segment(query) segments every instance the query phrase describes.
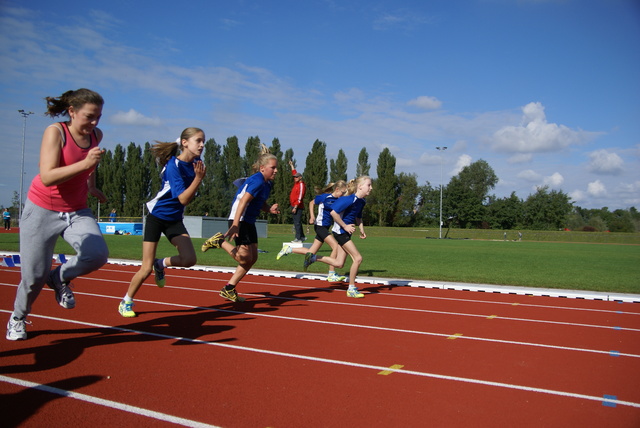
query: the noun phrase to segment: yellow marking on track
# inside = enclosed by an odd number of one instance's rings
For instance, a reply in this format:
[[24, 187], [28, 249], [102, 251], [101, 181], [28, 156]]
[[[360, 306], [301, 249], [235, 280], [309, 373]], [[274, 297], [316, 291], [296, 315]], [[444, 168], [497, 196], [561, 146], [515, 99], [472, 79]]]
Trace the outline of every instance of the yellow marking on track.
[[400, 369], [404, 367], [404, 365], [403, 365], [396, 364], [389, 367], [389, 370], [380, 371], [378, 374], [381, 375], [385, 375], [385, 376], [393, 373], [395, 370]]
[[461, 333], [456, 333], [452, 335], [447, 338], [448, 339], [454, 340], [455, 339], [461, 336], [463, 336], [463, 334]]
[[492, 315], [488, 317], [486, 318], [488, 319], [492, 319], [497, 318], [497, 315]]
[[511, 305], [516, 306], [520, 305], [520, 303], [514, 303]]

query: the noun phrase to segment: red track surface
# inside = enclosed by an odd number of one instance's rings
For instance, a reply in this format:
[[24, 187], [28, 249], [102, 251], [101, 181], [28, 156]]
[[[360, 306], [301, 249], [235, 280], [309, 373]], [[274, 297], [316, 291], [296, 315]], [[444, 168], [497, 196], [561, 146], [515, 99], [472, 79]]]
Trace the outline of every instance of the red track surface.
[[[94, 427], [204, 425], [233, 427], [640, 427], [640, 304], [403, 287], [361, 286], [365, 299], [348, 299], [343, 285], [331, 285], [324, 281], [285, 277], [247, 276], [237, 289], [248, 299], [241, 305], [224, 301], [217, 294], [230, 274], [217, 272], [169, 269], [165, 289], [144, 285], [136, 299], [137, 318], [124, 319], [116, 309], [137, 266], [109, 264], [96, 273], [74, 280], [77, 308], [67, 311], [56, 304], [52, 290], [45, 288], [34, 306], [28, 340], [15, 342], [0, 339], [0, 402], [3, 406], [1, 426], [46, 427], [90, 426]], [[20, 275], [18, 268], [0, 267], [0, 314], [8, 320]]]

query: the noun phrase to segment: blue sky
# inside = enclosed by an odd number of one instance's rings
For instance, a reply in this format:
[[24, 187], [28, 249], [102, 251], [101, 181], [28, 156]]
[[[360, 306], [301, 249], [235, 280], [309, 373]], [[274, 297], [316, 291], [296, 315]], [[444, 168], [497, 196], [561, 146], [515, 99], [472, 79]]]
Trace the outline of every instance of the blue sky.
[[636, 0], [456, 0], [411, 1], [401, 0], [216, 1], [160, 2], [15, 1], [0, 0], [0, 131], [4, 138], [0, 160], [0, 205], [10, 205], [14, 190], [19, 191], [23, 120], [17, 109], [36, 112], [27, 119], [24, 164], [24, 191], [36, 173], [42, 130], [53, 121], [44, 115], [44, 96], [57, 96], [66, 90], [86, 87], [100, 92], [106, 100], [100, 127], [106, 133], [102, 145], [111, 150], [118, 144], [173, 141], [186, 126], [198, 126], [221, 145], [234, 134], [243, 146], [249, 136], [258, 136], [267, 144], [277, 137], [284, 149], [291, 148], [301, 168], [316, 138], [327, 143], [327, 157], [334, 159], [341, 148], [349, 159], [349, 178], [353, 178], [358, 152], [366, 146], [374, 175], [379, 152], [387, 146], [397, 160], [397, 172], [416, 173], [420, 184], [440, 185], [441, 167], [445, 184], [465, 165], [484, 158], [501, 179], [493, 192], [501, 198], [514, 191], [523, 199], [543, 185], [566, 192], [581, 208], [640, 208], [640, 2]]

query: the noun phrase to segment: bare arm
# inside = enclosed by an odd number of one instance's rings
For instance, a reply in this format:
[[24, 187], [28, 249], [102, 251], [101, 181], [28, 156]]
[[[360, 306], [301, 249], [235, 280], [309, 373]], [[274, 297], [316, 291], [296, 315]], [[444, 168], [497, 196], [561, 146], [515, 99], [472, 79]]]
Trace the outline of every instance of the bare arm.
[[[60, 184], [87, 170], [94, 168], [99, 163], [101, 156], [105, 151], [98, 147], [90, 149], [85, 159], [70, 165], [60, 166], [60, 159], [62, 148], [62, 138], [58, 126], [53, 126], [46, 129], [43, 135], [40, 153], [40, 176], [43, 184], [47, 187]], [[97, 129], [98, 143], [102, 138], [102, 132]]]

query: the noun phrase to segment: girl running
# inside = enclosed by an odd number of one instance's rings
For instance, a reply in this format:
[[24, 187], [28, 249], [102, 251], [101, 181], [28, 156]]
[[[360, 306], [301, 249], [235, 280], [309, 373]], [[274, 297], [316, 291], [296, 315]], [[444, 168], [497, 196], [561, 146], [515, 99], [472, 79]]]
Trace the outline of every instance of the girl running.
[[[349, 277], [349, 286], [347, 292], [347, 297], [359, 298], [363, 298], [364, 294], [360, 293], [355, 285], [355, 279], [360, 265], [363, 259], [351, 237], [355, 231], [357, 226], [360, 231], [360, 239], [366, 239], [366, 235], [362, 221], [362, 212], [366, 202], [365, 197], [369, 195], [372, 189], [371, 177], [366, 176], [362, 176], [355, 180], [355, 193], [351, 195], [340, 197], [331, 207], [331, 215], [334, 221], [334, 225], [332, 229], [333, 235], [344, 251], [351, 257], [352, 261]], [[330, 265], [335, 265], [339, 264], [339, 260], [324, 256], [317, 256], [312, 253], [306, 253], [304, 264], [305, 270], [311, 264], [317, 260]]]
[[[201, 129], [190, 127], [183, 131], [178, 142], [158, 142], [150, 149], [163, 169], [161, 173], [164, 185], [155, 198], [147, 203], [149, 213], [146, 218], [144, 230], [141, 267], [131, 280], [127, 293], [119, 305], [119, 313], [124, 317], [135, 317], [136, 313], [132, 310], [134, 297], [144, 281], [148, 278], [153, 270], [156, 285], [162, 288], [165, 284], [165, 268], [169, 266], [188, 267], [193, 266], [197, 260], [195, 251], [189, 235], [183, 223], [184, 208], [194, 197], [207, 169], [200, 158], [205, 144], [205, 134]], [[158, 244], [162, 233], [178, 249], [178, 255], [159, 259], [155, 258]]]
[[[246, 299], [237, 294], [236, 287], [258, 259], [258, 238], [255, 223], [261, 210], [273, 214], [279, 214], [278, 203], [270, 206], [266, 202], [270, 195], [274, 179], [277, 173], [277, 159], [263, 144], [263, 152], [253, 166], [256, 172], [240, 184], [231, 208], [231, 212], [228, 220], [229, 228], [225, 234], [217, 233], [202, 244], [202, 251], [206, 252], [209, 248], [222, 248], [239, 264], [228, 283], [220, 292], [220, 296], [233, 302], [242, 302]], [[235, 240], [235, 245], [228, 242], [226, 238]]]
[[[55, 298], [59, 305], [67, 309], [75, 308], [76, 301], [69, 283], [77, 277], [95, 271], [106, 263], [108, 256], [108, 249], [92, 212], [87, 206], [87, 194], [92, 194], [102, 203], [106, 202], [106, 196], [96, 188], [94, 171], [105, 151], [98, 146], [104, 136], [97, 126], [101, 117], [104, 101], [98, 93], [87, 89], [79, 89], [66, 92], [59, 97], [46, 97], [47, 109], [45, 114], [51, 117], [68, 116], [69, 120], [53, 124], [45, 129], [42, 139], [40, 152], [39, 173], [33, 180], [29, 189], [20, 224], [21, 280], [17, 290], [13, 312], [8, 323], [6, 338], [10, 340], [27, 339], [26, 318], [45, 283], [55, 291]], [[51, 270], [54, 247], [60, 235], [78, 252], [66, 262]]]
[[[309, 253], [316, 254], [325, 242], [330, 246], [332, 250], [330, 258], [338, 261], [337, 265], [331, 265], [327, 279], [330, 282], [340, 282], [345, 281], [346, 277], [338, 275], [335, 270], [343, 267], [346, 258], [346, 254], [331, 233], [331, 227], [333, 224], [333, 219], [331, 215], [331, 207], [338, 198], [346, 194], [347, 190], [347, 185], [345, 181], [341, 180], [335, 183], [331, 183], [318, 195], [309, 203], [310, 220], [310, 224], [314, 224], [314, 229], [316, 232], [316, 236], [312, 245], [308, 250], [303, 247], [292, 248], [289, 244], [284, 244], [282, 249], [278, 254], [276, 258], [278, 260], [283, 256], [293, 253], [305, 255]], [[314, 217], [314, 205], [318, 205], [318, 217]]]

